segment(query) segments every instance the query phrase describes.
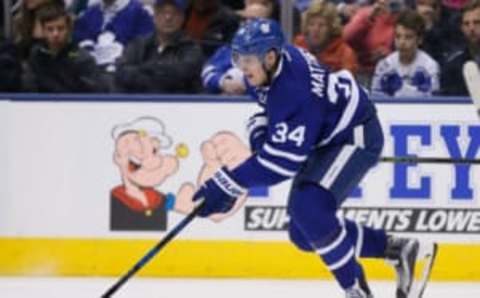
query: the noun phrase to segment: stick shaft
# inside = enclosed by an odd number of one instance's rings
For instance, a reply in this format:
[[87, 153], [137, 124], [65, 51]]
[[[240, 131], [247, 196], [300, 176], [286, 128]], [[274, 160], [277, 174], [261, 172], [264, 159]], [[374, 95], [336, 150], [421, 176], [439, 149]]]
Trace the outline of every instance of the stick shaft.
[[445, 164], [480, 164], [480, 159], [473, 159], [453, 158], [431, 157], [411, 157], [405, 156], [399, 157], [393, 156], [395, 157], [383, 157], [379, 160], [382, 162], [403, 163], [422, 163]]
[[162, 239], [143, 256], [129, 271], [125, 274], [113, 285], [100, 297], [104, 298], [109, 298], [124, 284], [137, 272], [147, 264], [152, 258], [178, 234], [196, 217], [202, 206], [202, 204], [200, 204], [186, 217], [180, 222]]

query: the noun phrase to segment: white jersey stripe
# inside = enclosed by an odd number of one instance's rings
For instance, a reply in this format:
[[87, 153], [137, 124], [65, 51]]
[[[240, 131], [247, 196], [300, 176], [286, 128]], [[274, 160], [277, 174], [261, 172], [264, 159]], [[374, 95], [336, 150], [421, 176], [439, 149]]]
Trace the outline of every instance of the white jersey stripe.
[[294, 162], [303, 162], [307, 159], [307, 155], [299, 155], [283, 151], [275, 148], [271, 146], [267, 143], [265, 143], [263, 147], [264, 150], [269, 154], [276, 157], [280, 157], [288, 160]]
[[215, 69], [214, 66], [210, 65], [206, 67], [203, 70], [201, 75], [204, 76], [208, 73], [214, 70]]
[[258, 162], [266, 168], [280, 175], [288, 177], [292, 177], [295, 176], [296, 172], [285, 169], [265, 159], [264, 159], [257, 155], [257, 158]]
[[337, 262], [327, 266], [331, 271], [337, 270], [338, 269], [344, 266], [354, 255], [354, 251], [353, 246], [344, 257], [343, 257], [338, 261]]
[[364, 131], [364, 126], [362, 125], [360, 125], [355, 127], [353, 132], [354, 134], [354, 144], [361, 148], [365, 148]]
[[343, 168], [355, 151], [356, 147], [352, 145], [345, 145], [341, 150], [332, 164], [319, 183], [323, 187], [326, 189], [330, 189], [330, 188], [335, 181], [338, 176], [343, 169]]
[[206, 75], [203, 79], [205, 83], [208, 83], [214, 76], [214, 74], [212, 73], [208, 73], [210, 74]]
[[326, 246], [322, 248], [317, 249], [316, 252], [316, 253], [320, 255], [324, 255], [336, 248], [345, 238], [347, 234], [346, 230], [343, 226], [342, 229], [340, 233], [336, 239], [333, 242]]
[[250, 118], [247, 123], [246, 127], [248, 135], [250, 135], [253, 131], [254, 130], [259, 127], [266, 126], [268, 125], [268, 120], [266, 116], [264, 115], [257, 115], [255, 116]]

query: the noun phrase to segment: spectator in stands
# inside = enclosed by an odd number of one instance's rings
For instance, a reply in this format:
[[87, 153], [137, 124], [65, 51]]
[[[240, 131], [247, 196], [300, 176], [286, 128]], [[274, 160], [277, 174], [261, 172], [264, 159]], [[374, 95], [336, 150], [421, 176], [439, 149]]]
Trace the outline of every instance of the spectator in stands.
[[5, 37], [4, 34], [4, 21], [5, 23], [4, 16], [4, 5], [2, 4], [0, 4], [0, 43], [2, 43]]
[[1, 40], [0, 43], [0, 92], [15, 92], [20, 91], [21, 87], [21, 79], [22, 71], [21, 60], [18, 53], [17, 49], [13, 43], [6, 41]]
[[245, 6], [242, 10], [237, 10], [237, 12], [243, 20], [258, 17], [269, 18], [273, 18], [273, 15], [277, 8], [278, 4], [273, 0], [245, 0]]
[[360, 81], [368, 85], [374, 70], [376, 63], [387, 56], [392, 51], [394, 36], [394, 30], [396, 17], [405, 7], [403, 0], [376, 0], [374, 4], [360, 8], [346, 25], [343, 31], [343, 37], [357, 53], [359, 68], [358, 76]]
[[234, 10], [238, 10], [243, 8], [244, 6], [242, 2], [243, 1], [235, 0], [222, 0], [221, 2], [225, 5]]
[[341, 20], [337, 12], [336, 6], [329, 2], [314, 2], [304, 14], [303, 34], [299, 35], [295, 38], [294, 44], [301, 47], [305, 48], [317, 57], [318, 61], [330, 67], [333, 71], [337, 71], [341, 69], [347, 69], [354, 73], [358, 71], [358, 64], [356, 55], [352, 48], [342, 39], [342, 29]]
[[463, 49], [456, 51], [450, 55], [442, 66], [442, 73], [441, 80], [442, 94], [450, 96], [454, 95], [461, 96], [467, 96], [468, 92], [465, 81], [463, 77], [463, 65], [470, 60], [475, 60], [480, 64], [480, 0], [472, 0], [463, 8], [461, 29], [466, 40]]
[[172, 93], [197, 93], [200, 88], [199, 80], [201, 67], [204, 60], [201, 49], [195, 42], [184, 33], [182, 26], [185, 18], [186, 0], [157, 0], [154, 7], [154, 14], [156, 29], [156, 33], [149, 36], [140, 38], [131, 43], [122, 57], [119, 61], [116, 76], [116, 82], [120, 91], [129, 92]]
[[[221, 93], [229, 95], [237, 95], [244, 94], [246, 91], [243, 75], [239, 69], [232, 65], [231, 47], [228, 44], [221, 47], [211, 56], [203, 67], [201, 76], [203, 86], [209, 93]], [[242, 10], [237, 12], [246, 20], [258, 17], [267, 18], [271, 18], [273, 11], [271, 6], [253, 1]]]
[[[71, 12], [75, 15], [79, 15], [84, 11], [86, 10], [89, 5], [91, 5], [92, 1], [95, 1], [93, 0], [73, 0], [73, 1], [70, 7]], [[96, 0], [99, 2], [100, 2], [100, 0]]]
[[[370, 0], [338, 0], [336, 1], [332, 1], [332, 3], [335, 3], [337, 8], [338, 13], [342, 20], [342, 24], [347, 24], [350, 20], [357, 12], [361, 7], [364, 7], [370, 4]], [[317, 1], [324, 1], [322, 0], [314, 0]]]
[[80, 46], [89, 50], [94, 57], [98, 65], [104, 66], [106, 70], [112, 72], [115, 70], [114, 65], [115, 60], [121, 56], [125, 47], [131, 41], [137, 37], [147, 35], [153, 32], [154, 26], [151, 14], [145, 8], [139, 0], [103, 0], [98, 4], [88, 7], [75, 23], [74, 30], [74, 39]]
[[395, 45], [397, 50], [378, 62], [373, 78], [372, 85], [372, 93], [376, 95], [382, 95], [398, 97], [419, 97], [430, 96], [435, 92], [439, 90], [439, 64], [423, 51], [419, 49], [425, 30], [425, 24], [423, 18], [416, 12], [411, 10], [407, 10], [399, 15], [395, 28]]
[[23, 0], [20, 7], [19, 12], [14, 15], [14, 40], [19, 52], [19, 57], [23, 60], [27, 59], [34, 44], [35, 44], [42, 39], [42, 32], [40, 23], [36, 15], [42, 6], [47, 5], [52, 3], [58, 5], [64, 5], [64, 0]]
[[470, 0], [442, 0], [442, 5], [440, 25], [445, 31], [447, 36], [446, 39], [448, 39], [451, 46], [449, 50], [455, 51], [456, 50], [460, 50], [465, 41], [461, 28], [462, 20], [462, 13], [463, 9], [467, 4]]
[[56, 93], [75, 92], [99, 92], [108, 90], [108, 84], [99, 71], [92, 57], [84, 50], [80, 49], [71, 42], [71, 36], [72, 22], [70, 17], [62, 6], [52, 5], [45, 6], [37, 13], [44, 36], [44, 41], [34, 46], [28, 62], [24, 80], [24, 90], [32, 92], [52, 92]]
[[300, 10], [302, 12], [306, 11], [315, 0], [296, 0], [295, 3], [296, 8]]
[[421, 47], [424, 51], [441, 64], [447, 53], [450, 42], [446, 38], [445, 30], [440, 21], [442, 10], [441, 0], [417, 0], [416, 3], [415, 9], [424, 20], [426, 30]]
[[[280, 8], [281, 4], [281, 0], [243, 0], [244, 5], [243, 9], [237, 10], [237, 13], [244, 19], [250, 17], [244, 15], [245, 8], [249, 7], [251, 8], [253, 4], [258, 4], [266, 7], [268, 11], [268, 17], [275, 20], [280, 23], [281, 19], [281, 10]], [[293, 1], [293, 8], [292, 6], [293, 14], [293, 26], [292, 31], [294, 35], [299, 34], [301, 30], [301, 12], [299, 8], [299, 1]], [[324, 1], [322, 0], [315, 0], [318, 1]]]
[[19, 91], [21, 87], [21, 68], [20, 59], [17, 48], [4, 34], [4, 21], [4, 4], [0, 3], [0, 92], [12, 92]]
[[442, 5], [442, 0], [417, 0], [416, 3], [415, 9], [423, 18], [426, 24], [426, 31], [423, 42], [422, 49], [430, 55], [441, 65], [443, 64], [448, 54], [459, 49], [459, 45], [464, 44], [464, 39], [460, 29], [460, 14]]
[[237, 30], [240, 18], [235, 12], [223, 4], [222, 4], [220, 0], [194, 0], [191, 7], [186, 14], [186, 21], [185, 28], [187, 32], [195, 41], [199, 42], [202, 47], [204, 54], [209, 57], [220, 47], [230, 42], [233, 35]]

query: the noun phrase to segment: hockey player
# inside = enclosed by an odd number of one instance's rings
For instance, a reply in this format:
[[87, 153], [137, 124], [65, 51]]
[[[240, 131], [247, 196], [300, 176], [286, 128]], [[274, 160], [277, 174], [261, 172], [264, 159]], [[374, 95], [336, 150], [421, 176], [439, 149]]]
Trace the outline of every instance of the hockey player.
[[412, 293], [413, 272], [416, 260], [422, 256], [421, 250], [425, 250], [431, 257], [425, 272], [427, 277], [433, 263], [436, 248], [434, 244], [423, 244], [414, 239], [396, 237], [387, 235], [384, 230], [376, 230], [362, 226], [346, 219], [337, 218], [336, 211], [370, 168], [376, 164], [383, 147], [383, 135], [374, 105], [348, 71], [332, 73], [317, 63], [315, 58], [306, 52], [286, 44], [278, 23], [265, 19], [254, 19], [241, 26], [232, 40], [233, 60], [245, 76], [248, 89], [263, 109], [263, 113], [254, 115], [248, 125], [250, 145], [254, 154], [234, 169], [222, 168], [203, 184], [194, 196], [195, 200], [204, 200], [199, 216], [208, 216], [215, 213], [227, 212], [235, 205], [236, 199], [253, 186], [268, 186], [293, 178], [287, 209], [290, 216], [289, 235], [292, 242], [302, 250], [314, 252], [320, 256], [345, 292], [347, 298], [373, 298], [361, 266], [356, 259], [361, 257], [385, 258], [394, 262], [398, 277], [396, 297], [421, 297], [426, 281], [420, 281], [417, 294]]

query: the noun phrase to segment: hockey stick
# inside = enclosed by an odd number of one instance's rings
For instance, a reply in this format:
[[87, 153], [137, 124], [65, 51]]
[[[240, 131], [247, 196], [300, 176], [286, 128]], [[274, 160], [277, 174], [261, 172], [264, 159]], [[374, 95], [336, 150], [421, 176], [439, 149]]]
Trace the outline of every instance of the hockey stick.
[[477, 112], [477, 113], [480, 118], [480, 72], [478, 64], [474, 61], [470, 60], [465, 63], [463, 67], [463, 71], [464, 79], [466, 83], [469, 93]]
[[430, 157], [423, 157], [395, 156], [393, 157], [381, 157], [380, 160], [381, 162], [404, 163], [423, 163], [444, 164], [480, 164], [480, 159], [474, 159], [452, 158]]
[[124, 284], [137, 272], [147, 264], [152, 258], [178, 234], [196, 217], [200, 210], [203, 206], [203, 203], [201, 203], [187, 216], [179, 223], [162, 239], [143, 256], [135, 265], [114, 284], [100, 297], [103, 298], [109, 298]]

